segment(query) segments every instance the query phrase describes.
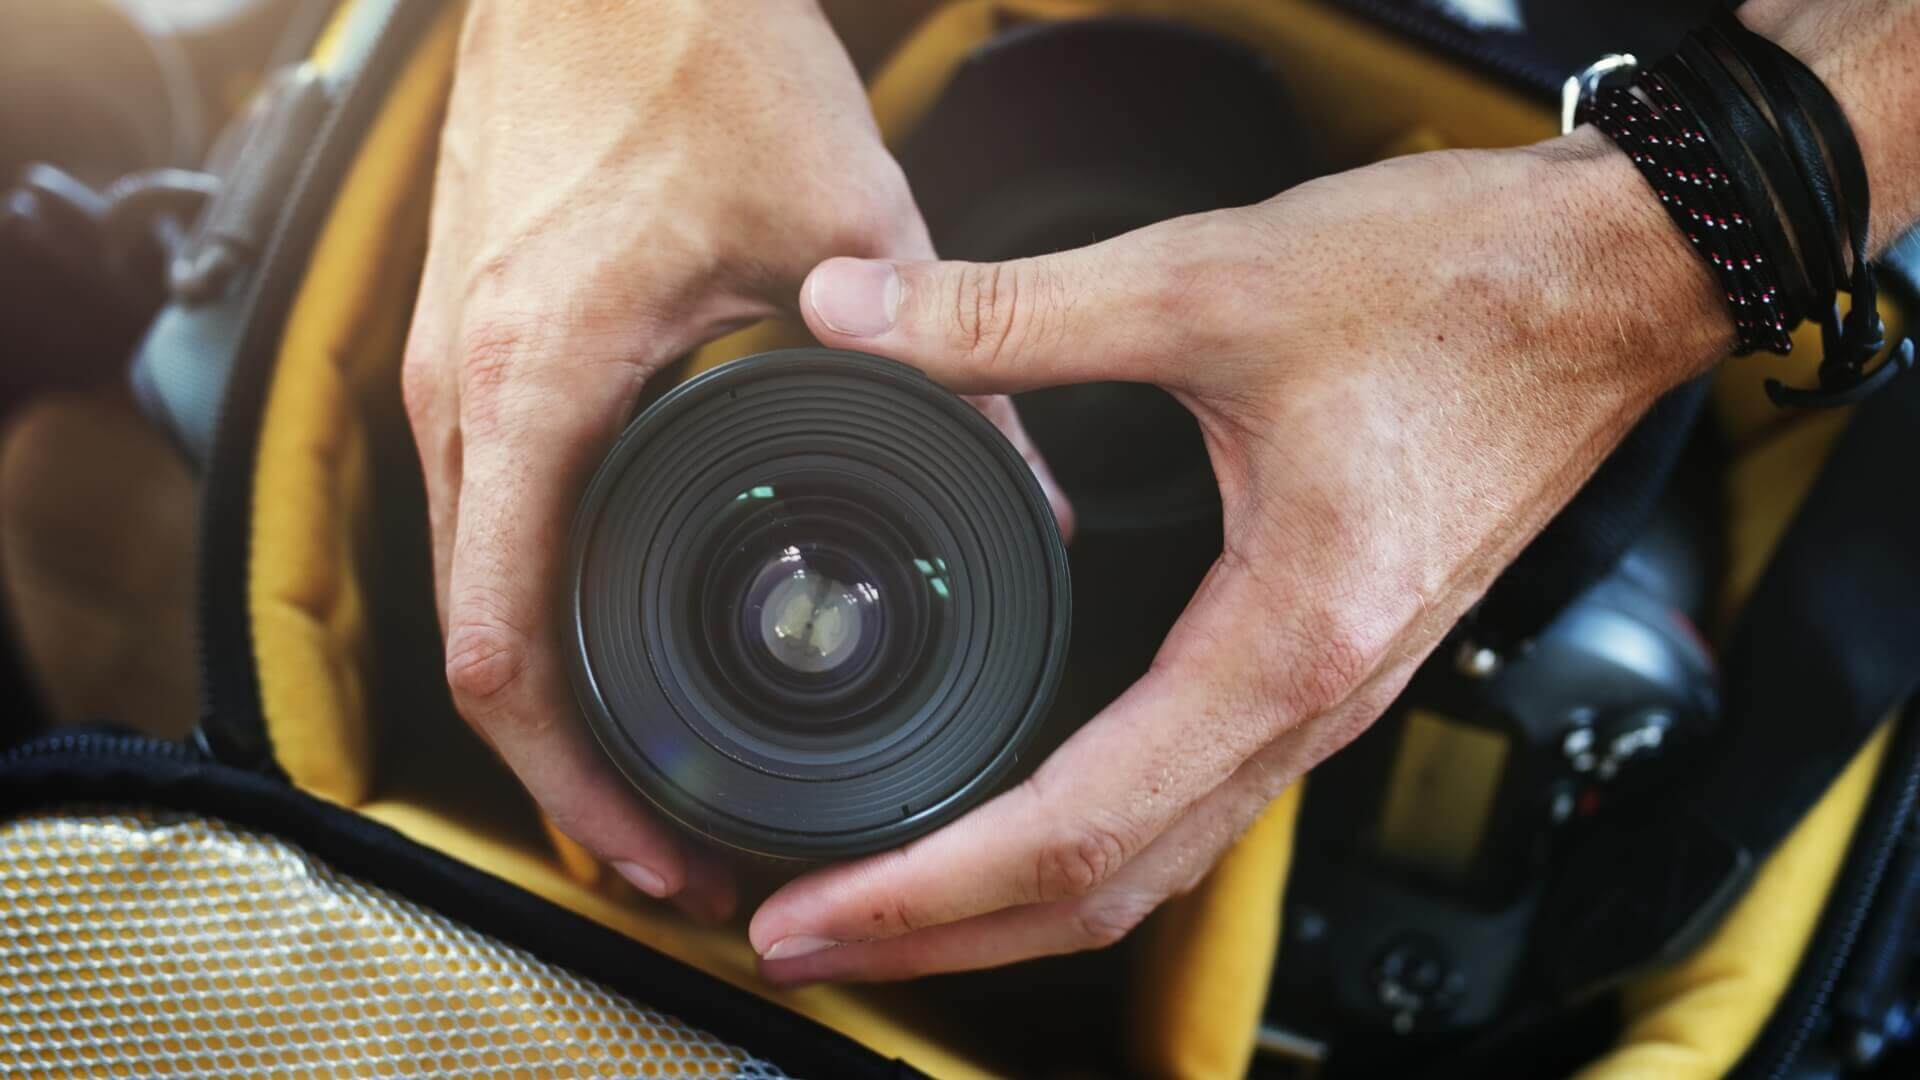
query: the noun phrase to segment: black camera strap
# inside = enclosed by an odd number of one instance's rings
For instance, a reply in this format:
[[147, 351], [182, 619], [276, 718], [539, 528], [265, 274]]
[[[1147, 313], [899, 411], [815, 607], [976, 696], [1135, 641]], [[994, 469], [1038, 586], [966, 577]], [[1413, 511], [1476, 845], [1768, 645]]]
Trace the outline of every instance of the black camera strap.
[[1703, 375], [1674, 389], [1654, 404], [1567, 505], [1523, 551], [1494, 584], [1464, 625], [1472, 642], [1504, 652], [1534, 637], [1552, 622], [1569, 604], [1612, 571], [1636, 540], [1645, 533], [1698, 425], [1711, 380]]
[[1697, 783], [1655, 812], [1604, 828], [1553, 885], [1541, 922], [1543, 960], [1555, 986], [1566, 993], [1589, 988], [1652, 961], [1676, 957], [1700, 940], [1744, 891], [1758, 863], [1786, 838], [1880, 725], [1920, 685], [1920, 468], [1920, 384], [1908, 379], [1859, 406], [1746, 606], [1724, 665], [1729, 730]]

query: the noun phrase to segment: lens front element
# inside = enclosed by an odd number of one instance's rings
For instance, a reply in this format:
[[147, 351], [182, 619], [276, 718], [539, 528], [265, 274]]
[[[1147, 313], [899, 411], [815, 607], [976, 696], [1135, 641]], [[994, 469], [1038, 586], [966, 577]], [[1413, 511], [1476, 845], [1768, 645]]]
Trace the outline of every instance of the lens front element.
[[757, 624], [762, 645], [777, 663], [798, 674], [810, 676], [830, 675], [853, 667], [856, 657], [871, 658], [872, 644], [880, 635], [879, 587], [868, 581], [846, 583], [830, 575], [817, 553], [811, 558], [797, 546], [788, 546], [764, 566], [752, 585], [743, 608], [749, 620]]
[[574, 685], [590, 723], [613, 760], [651, 801], [680, 822], [734, 847], [785, 858], [841, 857], [890, 847], [939, 825], [996, 791], [1026, 764], [1064, 663], [1069, 608], [1065, 552], [1049, 508], [1025, 461], [975, 409], [901, 364], [856, 354], [809, 348], [753, 357], [722, 366], [667, 394], [629, 427], [590, 486], [575, 524]]

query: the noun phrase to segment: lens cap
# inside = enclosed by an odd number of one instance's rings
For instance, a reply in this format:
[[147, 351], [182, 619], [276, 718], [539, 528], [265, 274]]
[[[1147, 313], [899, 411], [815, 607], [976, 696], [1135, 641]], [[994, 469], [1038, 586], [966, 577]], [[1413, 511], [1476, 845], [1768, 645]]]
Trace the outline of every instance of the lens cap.
[[589, 486], [573, 528], [572, 653], [576, 692], [596, 736], [630, 781], [664, 813], [710, 839], [767, 857], [810, 860], [846, 857], [891, 848], [940, 825], [1004, 787], [1030, 759], [1067, 655], [1070, 601], [1065, 549], [1049, 507], [1025, 460], [979, 412], [911, 367], [861, 354], [814, 348], [766, 353], [725, 364], [665, 394], [628, 427]]

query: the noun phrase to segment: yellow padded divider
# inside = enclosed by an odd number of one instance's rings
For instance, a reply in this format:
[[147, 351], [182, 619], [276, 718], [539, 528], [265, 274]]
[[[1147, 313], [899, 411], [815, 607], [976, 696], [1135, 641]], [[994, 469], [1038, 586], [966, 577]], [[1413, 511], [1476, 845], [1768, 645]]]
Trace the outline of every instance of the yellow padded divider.
[[1295, 821], [1304, 786], [1297, 783], [1272, 804], [1227, 857], [1191, 894], [1168, 902], [1143, 931], [1145, 939], [1130, 1012], [1129, 1049], [1131, 1062], [1145, 1075], [1227, 1079], [1244, 1075], [1250, 1064], [1280, 934], [1279, 911], [1292, 852]]
[[1786, 988], [1824, 908], [1886, 751], [1891, 726], [1883, 726], [1782, 845], [1763, 865], [1748, 892], [1707, 942], [1681, 964], [1637, 980], [1624, 994], [1627, 1026], [1615, 1049], [1580, 1074], [1581, 1080], [1625, 1080], [1647, 1076], [1669, 1080], [1707, 1080], [1725, 1075], [1751, 1045]]
[[1409, 130], [1429, 128], [1448, 146], [1465, 147], [1513, 145], [1547, 137], [1556, 131], [1557, 117], [1547, 103], [1523, 97], [1367, 21], [1316, 0], [962, 0], [940, 10], [918, 37], [880, 71], [874, 81], [875, 96], [889, 98], [896, 122], [910, 126], [931, 103], [971, 46], [1014, 22], [1108, 13], [1166, 19], [1213, 30], [1268, 55], [1318, 139], [1317, 149], [1331, 162], [1358, 165]]
[[458, 7], [449, 7], [435, 22], [392, 88], [389, 99], [356, 155], [313, 250], [307, 275], [289, 313], [262, 420], [254, 478], [249, 603], [263, 711], [277, 759], [296, 785], [323, 797], [351, 805], [368, 797], [374, 766], [367, 702], [366, 609], [359, 570], [368, 556], [368, 436], [359, 402], [365, 392], [396, 392], [396, 371], [425, 249], [426, 206], [460, 22]]
[[[1636, 980], [1624, 993], [1625, 1031], [1616, 1049], [1583, 1073], [1583, 1080], [1608, 1080], [1645, 1076], [1690, 1080], [1720, 1076], [1734, 1064], [1764, 1024], [1785, 989], [1824, 908], [1885, 753], [1889, 731], [1884, 725], [1759, 871], [1753, 884], [1709, 940], [1683, 962]], [[1749, 595], [1845, 424], [1845, 413], [1829, 412], [1801, 417], [1734, 461], [1728, 479], [1730, 531], [1726, 592], [1731, 612]]]

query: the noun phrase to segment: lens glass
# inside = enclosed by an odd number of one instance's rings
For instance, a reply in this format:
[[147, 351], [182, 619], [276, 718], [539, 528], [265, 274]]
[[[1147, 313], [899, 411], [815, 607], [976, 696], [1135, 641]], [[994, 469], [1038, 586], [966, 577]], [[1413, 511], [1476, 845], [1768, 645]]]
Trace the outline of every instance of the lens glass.
[[777, 663], [802, 676], [818, 676], [858, 670], [858, 660], [870, 658], [875, 643], [883, 636], [879, 586], [869, 581], [845, 582], [835, 577], [819, 556], [811, 558], [797, 546], [789, 546], [765, 564], [750, 587], [746, 609], [750, 620], [757, 623], [762, 645]]
[[821, 469], [775, 476], [746, 487], [721, 507], [697, 543], [701, 552], [689, 593], [704, 631], [706, 683], [731, 704], [742, 734], [786, 747], [817, 749], [852, 738], [869, 739], [919, 713], [930, 689], [923, 678], [936, 656], [952, 647], [945, 559], [911, 508], [861, 479]]

